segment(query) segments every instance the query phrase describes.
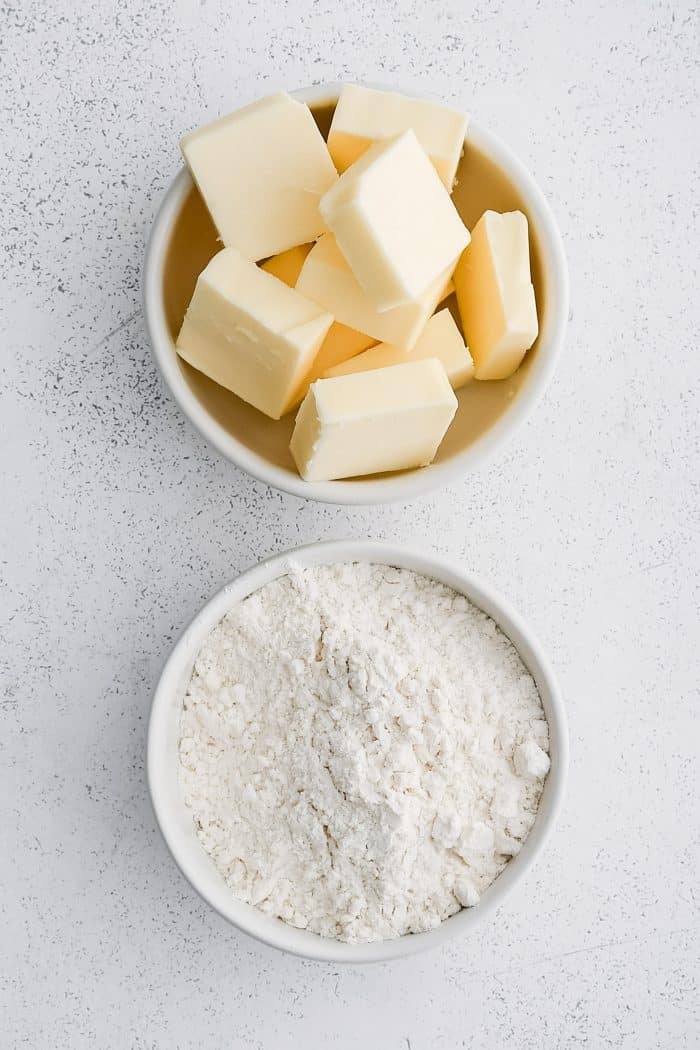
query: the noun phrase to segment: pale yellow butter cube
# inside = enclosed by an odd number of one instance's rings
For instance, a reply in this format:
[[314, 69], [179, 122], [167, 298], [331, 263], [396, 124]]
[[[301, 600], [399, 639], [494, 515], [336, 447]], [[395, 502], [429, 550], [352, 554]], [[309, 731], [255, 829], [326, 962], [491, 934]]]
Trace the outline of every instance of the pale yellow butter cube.
[[216, 254], [199, 277], [176, 343], [177, 353], [189, 364], [276, 420], [288, 410], [332, 323], [332, 316], [298, 292], [264, 271], [232, 247]]
[[[260, 264], [261, 268], [277, 277], [291, 287], [295, 286], [306, 258], [313, 247], [313, 243], [299, 245], [271, 257]], [[443, 301], [455, 292], [454, 282], [450, 276], [444, 287], [440, 296], [439, 302]]]
[[464, 144], [469, 119], [468, 115], [439, 104], [420, 99], [415, 99], [398, 93], [349, 84], [343, 86], [328, 136], [328, 149], [338, 171], [342, 173], [363, 155], [371, 145], [412, 129], [448, 191], [452, 190], [455, 175]]
[[346, 362], [375, 344], [376, 341], [344, 325], [334, 322], [331, 326], [316, 355], [309, 369], [294, 395], [290, 399], [287, 411], [295, 408], [304, 398], [311, 384], [324, 375], [328, 369], [342, 362]]
[[308, 107], [285, 93], [278, 93], [243, 108], [183, 137], [180, 144], [186, 162], [216, 226], [224, 245], [235, 247], [251, 260], [259, 260], [313, 240], [325, 229], [319, 210], [319, 200], [335, 183], [338, 177], [325, 142]]
[[447, 282], [441, 293], [440, 297], [439, 302], [442, 302], [455, 292], [455, 288], [453, 279], [451, 277]]
[[426, 360], [358, 374], [319, 380], [312, 384], [297, 416], [290, 449], [301, 476], [310, 481], [329, 480], [424, 466], [431, 462], [456, 410], [457, 401], [443, 368], [436, 360]]
[[324, 374], [326, 378], [383, 368], [404, 363], [435, 358], [442, 364], [453, 389], [459, 389], [475, 375], [473, 362], [459, 330], [449, 310], [445, 308], [429, 319], [420, 337], [410, 352], [389, 344], [383, 343], [327, 370]]
[[375, 344], [376, 340], [364, 334], [337, 322], [333, 322], [317, 354], [306, 380], [307, 389], [309, 384], [324, 375], [327, 369], [353, 358]]
[[446, 270], [454, 267], [469, 239], [469, 235], [448, 193], [413, 132], [409, 130], [397, 137], [377, 143], [343, 174], [331, 190], [321, 198], [320, 212], [359, 284], [378, 312], [386, 311], [419, 300]]
[[[319, 349], [310, 369], [293, 398], [289, 407], [293, 408], [303, 399], [311, 383], [322, 376], [327, 369], [349, 359], [374, 345], [377, 340], [334, 321]], [[304, 262], [313, 245], [309, 244], [296, 247], [273, 257], [261, 264], [261, 268], [274, 275], [291, 287], [295, 286]]]
[[297, 289], [334, 315], [337, 321], [378, 341], [388, 342], [406, 349], [412, 348], [439, 301], [452, 274], [452, 265], [441, 275], [418, 301], [383, 312], [378, 311], [357, 281], [331, 235], [327, 234], [321, 237], [306, 258], [296, 285]]
[[538, 336], [538, 322], [534, 290], [531, 280], [527, 218], [519, 211], [501, 214], [487, 210], [473, 229], [471, 242], [461, 258], [454, 275], [457, 298], [464, 334], [475, 363], [475, 378], [482, 380], [496, 380], [508, 378], [519, 366], [525, 354]]

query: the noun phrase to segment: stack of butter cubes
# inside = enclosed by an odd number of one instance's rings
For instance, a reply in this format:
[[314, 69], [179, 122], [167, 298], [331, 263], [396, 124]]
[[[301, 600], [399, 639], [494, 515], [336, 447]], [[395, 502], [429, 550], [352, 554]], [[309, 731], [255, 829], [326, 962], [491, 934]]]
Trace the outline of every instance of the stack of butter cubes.
[[[176, 350], [185, 361], [273, 419], [297, 410], [290, 450], [301, 476], [312, 482], [425, 466], [432, 461], [458, 407], [454, 391], [471, 380], [502, 380], [514, 372], [537, 337], [537, 315], [530, 273], [527, 218], [521, 213], [485, 212], [470, 235], [453, 203], [451, 193], [465, 138], [468, 117], [445, 107], [392, 93], [348, 85], [343, 87], [326, 143], [307, 105], [281, 92], [185, 136], [180, 148], [224, 245], [200, 275], [177, 340]], [[464, 331], [460, 332], [448, 308], [435, 310], [454, 289]]]

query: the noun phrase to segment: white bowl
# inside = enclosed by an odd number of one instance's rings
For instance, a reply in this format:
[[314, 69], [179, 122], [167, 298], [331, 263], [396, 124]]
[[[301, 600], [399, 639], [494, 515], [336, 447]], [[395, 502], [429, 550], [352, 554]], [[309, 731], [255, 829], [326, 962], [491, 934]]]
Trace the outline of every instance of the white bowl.
[[[541, 850], [554, 824], [563, 796], [568, 760], [568, 744], [565, 712], [551, 669], [535, 638], [518, 614], [485, 583], [474, 578], [455, 563], [392, 544], [369, 541], [321, 542], [271, 557], [223, 588], [205, 605], [185, 631], [168, 658], [155, 691], [149, 722], [147, 766], [149, 787], [157, 821], [175, 862], [200, 896], [236, 927], [270, 945], [304, 957], [330, 962], [367, 963], [408, 955], [470, 932], [501, 903], [509, 890], [524, 876]], [[382, 563], [404, 568], [432, 577], [462, 593], [494, 620], [512, 641], [536, 682], [549, 726], [551, 765], [534, 825], [521, 850], [487, 890], [475, 908], [461, 910], [434, 930], [376, 943], [350, 945], [295, 928], [236, 899], [197, 838], [191, 812], [184, 804], [179, 779], [179, 726], [183, 700], [196, 655], [211, 630], [236, 603], [274, 579], [286, 573], [291, 559], [305, 567], [349, 561]]]
[[[467, 133], [465, 156], [485, 156], [509, 186], [510, 194], [494, 190], [488, 179], [476, 215], [488, 207], [502, 210], [519, 206], [529, 217], [531, 245], [538, 252], [542, 283], [538, 293], [539, 338], [508, 388], [492, 383], [470, 384], [457, 395], [465, 406], [453, 423], [432, 465], [391, 475], [318, 483], [306, 482], [298, 475], [287, 449], [293, 416], [277, 425], [184, 365], [175, 352], [172, 316], [169, 320], [163, 292], [171, 240], [193, 186], [186, 168], [180, 171], [169, 188], [151, 231], [144, 269], [144, 313], [153, 351], [166, 385], [189, 420], [219, 452], [249, 474], [277, 488], [309, 499], [346, 504], [367, 504], [409, 500], [438, 485], [448, 483], [478, 467], [511, 436], [536, 406], [551, 378], [563, 343], [569, 308], [568, 272], [563, 247], [554, 217], [536, 182], [517, 158], [497, 137], [472, 122]], [[296, 97], [314, 107], [336, 103], [341, 84], [331, 84], [295, 92]], [[489, 406], [499, 387], [510, 397], [491, 422]], [[202, 268], [212, 252], [201, 257]], [[483, 410], [485, 423], [478, 421]]]

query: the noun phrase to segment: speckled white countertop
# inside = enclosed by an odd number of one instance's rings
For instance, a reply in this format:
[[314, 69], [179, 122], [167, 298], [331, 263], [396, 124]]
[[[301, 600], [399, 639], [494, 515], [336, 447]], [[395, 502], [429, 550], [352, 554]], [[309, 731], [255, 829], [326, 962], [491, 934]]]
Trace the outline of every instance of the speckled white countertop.
[[[698, 840], [699, 523], [700, 244], [699, 21], [695, 3], [417, 0], [280, 0], [89, 3], [9, 1], [1, 13], [2, 215], [2, 548], [0, 750], [0, 1042], [4, 1048], [216, 1048], [433, 1050], [564, 1047], [693, 1048], [700, 1042]], [[224, 462], [192, 431], [159, 383], [145, 336], [138, 298], [144, 241], [165, 185], [179, 166], [177, 138], [186, 129], [270, 90], [338, 79], [364, 79], [407, 86], [468, 108], [516, 149], [541, 181], [562, 227], [572, 275], [572, 314], [567, 350], [542, 408], [494, 464], [420, 504], [348, 510], [305, 502], [268, 490]], [[566, 810], [547, 854], [523, 887], [477, 935], [435, 953], [372, 969], [344, 969], [287, 958], [238, 935], [200, 901], [173, 865], [155, 828], [144, 779], [144, 741], [151, 691], [174, 637], [209, 594], [259, 557], [302, 541], [345, 536], [391, 537], [448, 551], [494, 582], [531, 620], [558, 669], [571, 718], [572, 766]]]

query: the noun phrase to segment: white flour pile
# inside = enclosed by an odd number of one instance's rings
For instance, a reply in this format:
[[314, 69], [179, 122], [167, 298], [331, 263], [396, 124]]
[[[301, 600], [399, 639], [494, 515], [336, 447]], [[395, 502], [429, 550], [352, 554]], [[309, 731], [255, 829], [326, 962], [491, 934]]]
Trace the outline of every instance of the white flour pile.
[[183, 790], [202, 842], [237, 897], [300, 928], [349, 942], [375, 941], [430, 929], [464, 906], [473, 906], [523, 842], [533, 824], [549, 763], [547, 725], [535, 685], [511, 643], [489, 618], [454, 591], [423, 576], [386, 566], [342, 564], [310, 570], [294, 570], [234, 607], [212, 633], [197, 658], [182, 714], [180, 755]]

